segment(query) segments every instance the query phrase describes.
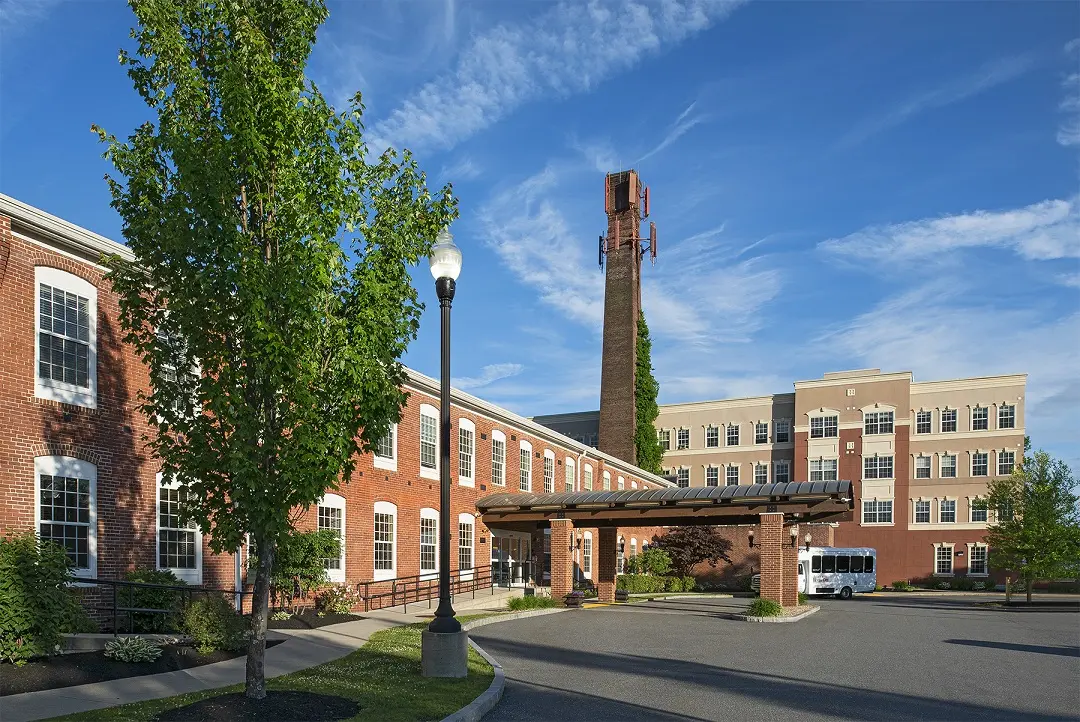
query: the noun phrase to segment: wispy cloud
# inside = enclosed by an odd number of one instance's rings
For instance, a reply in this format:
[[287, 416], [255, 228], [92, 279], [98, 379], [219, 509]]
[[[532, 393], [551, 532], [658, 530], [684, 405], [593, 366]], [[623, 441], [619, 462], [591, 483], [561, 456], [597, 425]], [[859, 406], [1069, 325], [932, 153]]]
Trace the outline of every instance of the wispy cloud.
[[38, 22], [46, 18], [59, 3], [59, 0], [3, 0], [0, 4], [0, 23], [3, 27], [3, 38], [6, 43], [10, 43]]
[[475, 179], [481, 175], [481, 169], [477, 163], [467, 156], [463, 156], [448, 165], [444, 165], [440, 171], [440, 176], [443, 181], [448, 182], [471, 180]]
[[1076, 273], [1068, 274], [1060, 274], [1055, 276], [1055, 280], [1060, 284], [1068, 287], [1080, 289], [1080, 272]]
[[451, 383], [456, 388], [463, 390], [471, 390], [487, 386], [496, 381], [521, 374], [525, 368], [521, 363], [499, 363], [497, 364], [490, 364], [483, 367], [479, 376], [454, 378]]
[[697, 103], [693, 102], [683, 111], [669, 127], [663, 139], [653, 148], [636, 161], [639, 163], [659, 153], [674, 143], [694, 127], [706, 119], [704, 115], [700, 114], [691, 115]]
[[501, 24], [476, 36], [460, 55], [456, 67], [420, 88], [398, 108], [371, 128], [370, 145], [378, 150], [390, 145], [416, 149], [450, 147], [495, 122], [528, 101], [548, 95], [564, 96], [589, 90], [603, 80], [632, 67], [648, 55], [658, 53], [725, 18], [739, 4], [738, 0], [667, 0], [661, 4], [607, 0], [595, 0], [587, 4], [565, 0], [541, 15], [517, 24]]
[[1058, 130], [1057, 137], [1058, 142], [1064, 146], [1080, 146], [1080, 71], [1075, 70], [1077, 61], [1080, 60], [1080, 38], [1076, 38], [1065, 45], [1065, 53], [1072, 61], [1074, 70], [1063, 80], [1064, 96], [1060, 104], [1060, 109], [1065, 116]]
[[982, 211], [895, 224], [869, 227], [846, 236], [822, 241], [817, 248], [843, 258], [866, 259], [886, 263], [927, 259], [960, 249], [980, 247], [1008, 248], [1027, 260], [1047, 260], [1080, 256], [1080, 196], [1067, 200], [1047, 200], [1018, 209], [1001, 211]]
[[953, 79], [946, 83], [910, 98], [885, 114], [869, 119], [858, 125], [843, 137], [838, 144], [840, 148], [855, 146], [873, 136], [897, 126], [922, 113], [966, 100], [1023, 75], [1035, 66], [1034, 58], [1028, 54], [1000, 59], [986, 64], [973, 74]]
[[601, 139], [581, 140], [573, 136], [569, 142], [569, 146], [580, 154], [587, 164], [598, 172], [606, 174], [620, 170], [618, 157], [609, 139]]

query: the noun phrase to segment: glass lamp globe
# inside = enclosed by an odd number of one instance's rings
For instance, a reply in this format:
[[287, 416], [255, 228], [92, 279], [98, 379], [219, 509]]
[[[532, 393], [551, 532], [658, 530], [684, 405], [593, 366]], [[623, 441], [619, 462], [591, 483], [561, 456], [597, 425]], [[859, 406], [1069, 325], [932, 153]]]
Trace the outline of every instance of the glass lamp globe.
[[434, 279], [447, 278], [455, 281], [460, 273], [462, 262], [462, 255], [460, 250], [453, 242], [452, 236], [446, 228], [439, 232], [435, 245], [433, 245], [429, 259], [431, 273]]

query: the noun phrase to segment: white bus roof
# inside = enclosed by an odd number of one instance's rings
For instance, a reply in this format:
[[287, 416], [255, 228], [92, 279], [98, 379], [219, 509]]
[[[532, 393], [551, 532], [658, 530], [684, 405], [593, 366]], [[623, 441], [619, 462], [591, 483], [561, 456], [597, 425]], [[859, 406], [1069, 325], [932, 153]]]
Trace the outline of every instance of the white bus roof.
[[864, 554], [876, 554], [876, 549], [869, 547], [819, 547], [811, 546], [808, 551], [805, 546], [801, 548], [803, 553], [847, 553], [856, 552]]

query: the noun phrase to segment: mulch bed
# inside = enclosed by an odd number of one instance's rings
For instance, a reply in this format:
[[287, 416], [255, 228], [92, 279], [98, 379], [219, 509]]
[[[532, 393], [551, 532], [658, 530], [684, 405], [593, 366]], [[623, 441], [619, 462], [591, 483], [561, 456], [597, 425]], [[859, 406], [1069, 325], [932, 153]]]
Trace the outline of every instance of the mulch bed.
[[314, 611], [308, 610], [297, 616], [295, 615], [286, 620], [276, 621], [272, 619], [268, 620], [268, 629], [285, 629], [290, 630], [315, 629], [334, 624], [359, 620], [364, 618], [353, 614], [343, 614], [327, 613], [321, 617]]
[[[162, 654], [154, 662], [128, 663], [106, 657], [103, 651], [86, 652], [54, 656], [31, 661], [20, 668], [6, 663], [0, 676], [0, 696], [55, 689], [78, 685], [180, 670], [222, 661], [246, 655], [246, 650], [232, 651], [219, 651], [203, 655], [188, 645], [169, 645], [162, 648]], [[267, 640], [267, 648], [277, 645], [282, 640]]]
[[234, 720], [250, 720], [255, 721], [272, 720], [276, 722], [327, 722], [355, 717], [361, 710], [357, 702], [339, 697], [296, 691], [268, 691], [264, 700], [251, 700], [239, 692], [210, 698], [185, 706], [165, 711], [155, 718], [159, 722], [230, 722]]

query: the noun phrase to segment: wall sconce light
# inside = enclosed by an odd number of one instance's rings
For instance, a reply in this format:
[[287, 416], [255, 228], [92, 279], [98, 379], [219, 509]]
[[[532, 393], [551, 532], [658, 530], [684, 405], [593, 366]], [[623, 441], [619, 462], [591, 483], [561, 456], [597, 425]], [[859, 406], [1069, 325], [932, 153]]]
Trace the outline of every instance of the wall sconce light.
[[790, 538], [790, 545], [792, 548], [796, 547], [797, 543], [798, 530], [796, 526], [792, 526], [789, 528]]
[[748, 544], [750, 548], [754, 548], [754, 531], [752, 527], [748, 531]]
[[809, 553], [812, 539], [812, 536], [810, 532], [807, 532], [804, 537], [804, 540], [807, 552]]

